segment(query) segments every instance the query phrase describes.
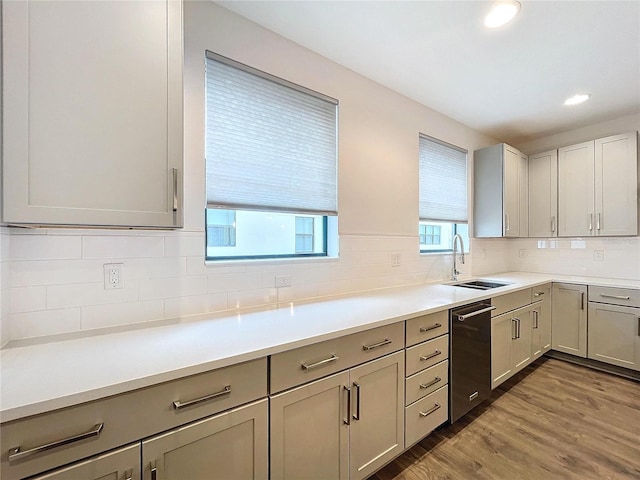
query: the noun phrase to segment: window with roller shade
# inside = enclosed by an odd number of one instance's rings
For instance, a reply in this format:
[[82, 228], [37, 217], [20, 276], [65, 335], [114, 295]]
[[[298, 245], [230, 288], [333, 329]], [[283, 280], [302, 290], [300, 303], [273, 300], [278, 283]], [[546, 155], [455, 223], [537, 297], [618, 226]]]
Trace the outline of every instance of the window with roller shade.
[[334, 99], [211, 52], [206, 52], [206, 185], [207, 233], [220, 235], [220, 226], [209, 222], [222, 216], [211, 212], [222, 211], [225, 219], [233, 211], [235, 244], [221, 245], [221, 241], [207, 241], [206, 257], [210, 260], [225, 259], [313, 256], [326, 256], [330, 226], [337, 213], [337, 103]]
[[459, 234], [463, 237], [466, 252], [469, 248], [467, 205], [467, 151], [455, 146], [422, 134], [419, 138], [419, 223], [418, 228], [420, 243], [420, 251], [424, 253], [452, 251], [452, 243], [454, 235]]

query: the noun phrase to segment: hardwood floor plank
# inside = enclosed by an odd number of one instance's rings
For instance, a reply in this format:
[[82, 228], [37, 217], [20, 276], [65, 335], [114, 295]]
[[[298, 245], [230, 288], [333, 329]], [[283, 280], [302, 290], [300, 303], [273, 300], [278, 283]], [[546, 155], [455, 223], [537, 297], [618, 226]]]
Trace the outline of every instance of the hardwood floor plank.
[[542, 358], [492, 392], [490, 399], [454, 424], [445, 426], [434, 432], [374, 475], [369, 480], [419, 480], [474, 479], [537, 480], [640, 479], [640, 383], [559, 360]]

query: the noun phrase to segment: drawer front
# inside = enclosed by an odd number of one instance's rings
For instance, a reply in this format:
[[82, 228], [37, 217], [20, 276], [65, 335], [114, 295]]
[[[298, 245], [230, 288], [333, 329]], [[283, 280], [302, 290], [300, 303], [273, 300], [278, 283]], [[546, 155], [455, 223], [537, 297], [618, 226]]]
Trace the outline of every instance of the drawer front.
[[532, 288], [526, 289], [492, 298], [492, 306], [496, 306], [496, 309], [492, 311], [492, 316], [496, 316], [514, 309], [530, 304], [532, 301]]
[[406, 426], [405, 435], [405, 447], [408, 448], [426, 436], [436, 428], [444, 423], [448, 420], [448, 386], [444, 386], [427, 396], [405, 408], [405, 422]]
[[588, 297], [590, 302], [595, 302], [619, 305], [625, 306], [640, 307], [640, 289], [619, 288], [611, 287], [589, 286], [588, 289]]
[[449, 332], [448, 310], [443, 311], [417, 317], [406, 321], [406, 345], [411, 346], [437, 337]]
[[271, 394], [311, 381], [402, 349], [404, 345], [404, 322], [397, 323], [310, 345], [271, 356], [270, 371], [270, 390]]
[[448, 358], [449, 352], [449, 335], [444, 335], [437, 338], [406, 349], [406, 375], [409, 376], [434, 365]]
[[[82, 459], [233, 407], [266, 396], [267, 391], [266, 378], [267, 374], [266, 359], [263, 358], [130, 392], [36, 416], [29, 417], [0, 425], [0, 442], [2, 446], [0, 478], [7, 480], [18, 479]], [[88, 437], [38, 453], [28, 454], [31, 450], [44, 445], [52, 444], [86, 433]], [[9, 460], [9, 450], [17, 447], [24, 453]], [[186, 403], [194, 400], [203, 400], [193, 404]], [[178, 402], [179, 408], [174, 407], [174, 402]]]
[[449, 362], [446, 360], [415, 374], [406, 379], [406, 405], [410, 404], [448, 384], [449, 368]]

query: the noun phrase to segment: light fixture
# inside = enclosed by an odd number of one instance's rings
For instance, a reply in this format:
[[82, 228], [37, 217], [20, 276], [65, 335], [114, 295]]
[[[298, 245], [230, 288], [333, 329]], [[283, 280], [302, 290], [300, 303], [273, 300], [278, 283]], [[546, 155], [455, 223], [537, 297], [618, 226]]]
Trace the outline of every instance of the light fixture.
[[567, 98], [564, 103], [565, 106], [571, 106], [576, 105], [582, 103], [586, 101], [590, 98], [591, 94], [576, 94], [571, 97]]
[[485, 16], [485, 26], [489, 28], [497, 28], [511, 21], [518, 13], [520, 11], [521, 5], [517, 0], [503, 0], [502, 1], [496, 2], [489, 13]]

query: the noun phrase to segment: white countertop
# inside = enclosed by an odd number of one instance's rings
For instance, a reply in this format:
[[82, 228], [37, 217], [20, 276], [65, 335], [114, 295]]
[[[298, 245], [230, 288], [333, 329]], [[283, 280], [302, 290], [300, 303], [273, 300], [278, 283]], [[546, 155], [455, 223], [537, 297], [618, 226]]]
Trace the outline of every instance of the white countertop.
[[399, 321], [553, 281], [598, 285], [640, 288], [640, 281], [528, 273], [511, 272], [481, 277], [511, 284], [503, 287], [482, 291], [439, 284], [430, 284], [382, 289], [341, 298], [302, 304], [292, 304], [286, 307], [205, 320], [195, 321], [20, 347], [6, 348], [0, 351], [0, 421], [5, 422], [81, 403], [230, 365]]

